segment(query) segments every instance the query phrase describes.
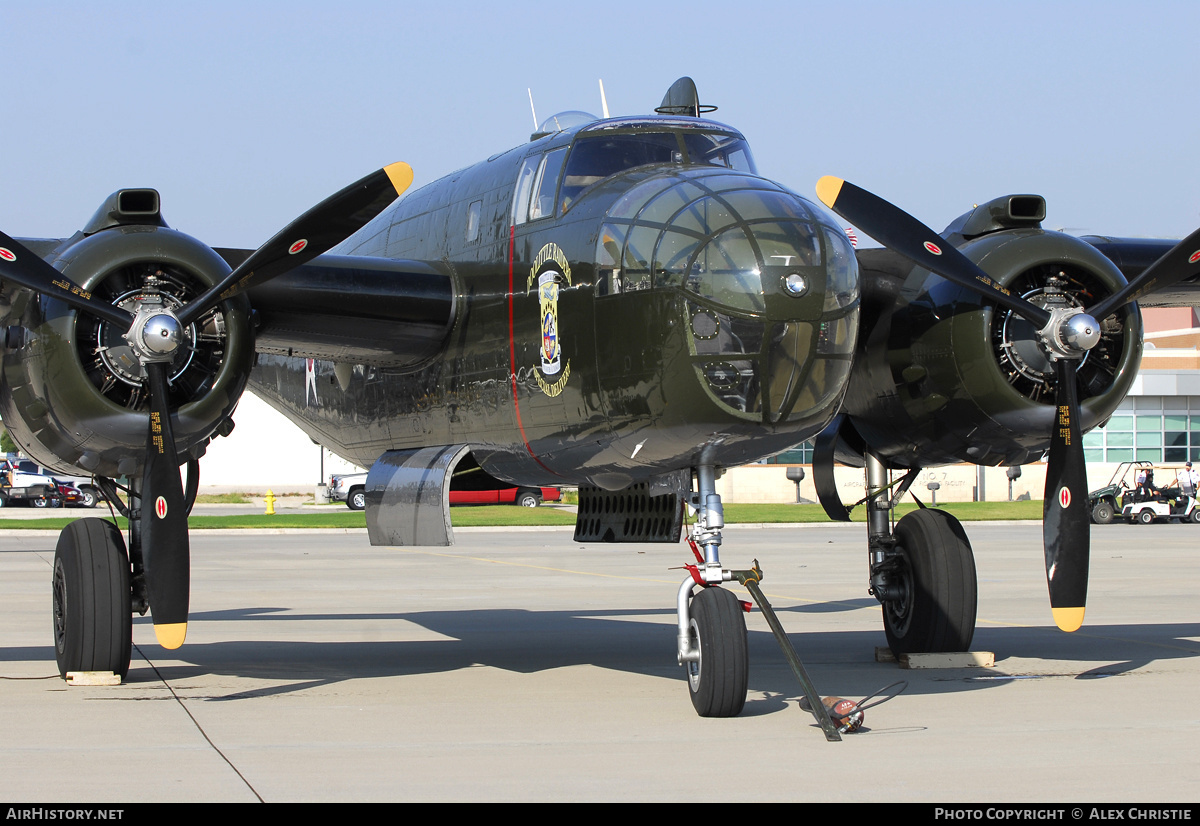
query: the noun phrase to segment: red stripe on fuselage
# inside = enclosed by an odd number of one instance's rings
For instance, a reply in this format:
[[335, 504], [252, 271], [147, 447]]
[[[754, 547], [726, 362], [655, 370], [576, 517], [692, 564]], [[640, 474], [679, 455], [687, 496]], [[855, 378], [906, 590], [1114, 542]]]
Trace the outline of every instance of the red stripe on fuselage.
[[534, 453], [529, 443], [523, 427], [519, 405], [515, 358], [514, 307], [514, 277], [515, 225], [510, 227], [510, 239], [508, 259], [508, 308], [510, 355], [510, 377], [512, 388], [516, 421], [524, 444], [529, 454], [542, 468], [555, 475], [559, 475], [543, 463]]

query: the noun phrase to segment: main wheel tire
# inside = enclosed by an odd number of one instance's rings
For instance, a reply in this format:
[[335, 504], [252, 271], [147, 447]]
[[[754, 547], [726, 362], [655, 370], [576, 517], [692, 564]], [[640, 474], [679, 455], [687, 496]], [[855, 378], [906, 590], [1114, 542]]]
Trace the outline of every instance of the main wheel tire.
[[975, 629], [977, 605], [977, 577], [971, 546], [958, 520], [941, 510], [921, 509], [905, 515], [895, 527], [896, 549], [900, 556], [899, 578], [904, 596], [900, 599], [883, 602], [884, 627], [889, 645], [895, 654], [968, 651]]
[[1155, 513], [1149, 509], [1143, 509], [1138, 513], [1137, 517], [1139, 524], [1148, 525], [1153, 523], [1155, 519]]
[[131, 656], [131, 614], [130, 566], [122, 534], [112, 523], [96, 518], [83, 518], [70, 523], [60, 534], [56, 550], [52, 581], [53, 623], [56, 654], [60, 675], [64, 678], [69, 671], [112, 671], [123, 679], [127, 675]]
[[519, 506], [533, 508], [538, 507], [541, 502], [540, 496], [535, 492], [527, 490], [519, 490], [516, 498], [516, 502]]
[[691, 644], [700, 653], [699, 662], [687, 663], [689, 689], [693, 706], [699, 715], [705, 717], [735, 717], [743, 711], [748, 685], [748, 647], [746, 626], [741, 604], [731, 592], [718, 587], [703, 588], [692, 600], [690, 630]]
[[1092, 511], [1093, 520], [1098, 524], [1109, 524], [1113, 522], [1115, 515], [1115, 509], [1111, 503], [1105, 500], [1101, 500], [1095, 506]]
[[350, 491], [346, 501], [347, 507], [352, 510], [360, 511], [365, 509], [365, 489], [361, 488], [355, 488]]

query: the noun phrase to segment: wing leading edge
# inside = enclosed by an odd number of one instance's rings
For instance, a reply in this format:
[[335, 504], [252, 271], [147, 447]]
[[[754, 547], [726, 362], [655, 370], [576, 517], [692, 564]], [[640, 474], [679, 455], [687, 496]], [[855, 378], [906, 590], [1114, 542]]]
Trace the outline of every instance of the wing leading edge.
[[[259, 352], [378, 366], [411, 366], [437, 353], [452, 326], [455, 312], [455, 297], [451, 278], [426, 262], [327, 254], [248, 292], [258, 320], [255, 349]], [[221, 251], [229, 261], [238, 251]]]

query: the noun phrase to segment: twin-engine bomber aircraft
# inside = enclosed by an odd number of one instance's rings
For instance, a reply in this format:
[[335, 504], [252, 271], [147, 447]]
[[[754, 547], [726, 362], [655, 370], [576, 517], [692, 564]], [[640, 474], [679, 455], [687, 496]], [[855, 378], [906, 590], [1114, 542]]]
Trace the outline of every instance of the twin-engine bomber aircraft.
[[1090, 543], [1082, 432], [1106, 420], [1131, 387], [1142, 351], [1142, 328], [1135, 300], [1200, 273], [1200, 230], [1180, 244], [1080, 239], [1041, 229], [1046, 203], [1033, 194], [1002, 197], [967, 212], [940, 234], [850, 183], [824, 177], [816, 188], [825, 205], [887, 246], [857, 253], [827, 211], [758, 174], [747, 142], [737, 130], [705, 118], [690, 78], [673, 84], [656, 115], [601, 119], [571, 112], [550, 119], [530, 141], [395, 200], [413, 180], [407, 164], [389, 165], [321, 203], [254, 252], [211, 248], [166, 226], [154, 189], [122, 189], [108, 199], [82, 231], [64, 239], [0, 239], [4, 335], [0, 413], [14, 440], [39, 463], [92, 476], [131, 522], [127, 542], [113, 523], [85, 518], [62, 530], [53, 571], [54, 634], [59, 670], [129, 670], [132, 611], [150, 611], [159, 643], [174, 649], [185, 640], [189, 596], [188, 513], [197, 492], [199, 460], [211, 439], [230, 432], [235, 405], [248, 384], [320, 444], [369, 468], [366, 519], [373, 544], [449, 544], [448, 494], [457, 472], [473, 467], [520, 485], [578, 485], [577, 541], [679, 542], [685, 505], [696, 513], [689, 534], [698, 558], [678, 594], [678, 655], [698, 714], [733, 717], [744, 708], [748, 675], [746, 625], [719, 555], [724, 515], [715, 483], [723, 468], [757, 460], [816, 437], [814, 476], [829, 515], [848, 518], [832, 484], [834, 460], [866, 467], [870, 591], [880, 601], [888, 642], [898, 652], [966, 650], [974, 632], [977, 584], [971, 548], [960, 523], [943, 511], [922, 508], [893, 524], [892, 509], [920, 469], [942, 464], [1017, 465], [1049, 453], [1044, 519], [1047, 578], [1055, 621], [1069, 631], [1083, 622]]

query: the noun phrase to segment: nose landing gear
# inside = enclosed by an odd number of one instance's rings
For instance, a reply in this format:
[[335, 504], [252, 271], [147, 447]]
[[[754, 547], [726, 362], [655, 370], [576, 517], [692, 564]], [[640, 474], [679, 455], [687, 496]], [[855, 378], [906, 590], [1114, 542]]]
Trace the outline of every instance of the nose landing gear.
[[[739, 600], [719, 583], [737, 581], [748, 589], [759, 606], [804, 692], [807, 710], [815, 716], [829, 741], [840, 741], [840, 736], [771, 606], [758, 586], [763, 576], [756, 560], [751, 570], [733, 571], [722, 568], [719, 559], [723, 513], [720, 498], [715, 489], [715, 473], [711, 466], [697, 467], [698, 491], [689, 496], [689, 504], [698, 516], [688, 539], [698, 564], [686, 566], [690, 575], [680, 586], [677, 599], [678, 625], [678, 663], [686, 668], [692, 703], [698, 714], [705, 717], [734, 717], [743, 711], [747, 693], [749, 673], [747, 631], [743, 613], [750, 610], [750, 604]], [[698, 585], [702, 589], [693, 597], [693, 591]]]

